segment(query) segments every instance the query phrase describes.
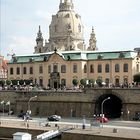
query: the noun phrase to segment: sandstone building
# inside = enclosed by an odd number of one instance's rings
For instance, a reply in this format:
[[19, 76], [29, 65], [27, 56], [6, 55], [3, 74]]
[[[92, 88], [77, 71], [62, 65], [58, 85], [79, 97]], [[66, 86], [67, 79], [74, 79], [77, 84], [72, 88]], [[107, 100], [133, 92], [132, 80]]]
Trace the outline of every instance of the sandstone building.
[[79, 81], [82, 79], [92, 79], [96, 80], [101, 78], [103, 82], [107, 84], [112, 83], [110, 84], [118, 85], [124, 83], [133, 83], [133, 75], [140, 72], [140, 57], [138, 53], [134, 51], [98, 51], [96, 45], [97, 41], [93, 27], [92, 29], [89, 41], [89, 46], [86, 46], [84, 42], [83, 33], [84, 28], [81, 20], [81, 16], [74, 11], [74, 5], [72, 0], [60, 0], [59, 10], [56, 14], [52, 16], [52, 20], [49, 29], [49, 37], [48, 41], [44, 40], [41, 30], [40, 25], [39, 28], [36, 39], [36, 44], [34, 54], [28, 55], [18, 56], [14, 55], [11, 60], [8, 64], [8, 80], [18, 79], [16, 80], [25, 79], [29, 79], [33, 81], [33, 83], [37, 83], [44, 87], [50, 86], [52, 88], [58, 88], [62, 85], [69, 88], [73, 86], [72, 82], [75, 78]]

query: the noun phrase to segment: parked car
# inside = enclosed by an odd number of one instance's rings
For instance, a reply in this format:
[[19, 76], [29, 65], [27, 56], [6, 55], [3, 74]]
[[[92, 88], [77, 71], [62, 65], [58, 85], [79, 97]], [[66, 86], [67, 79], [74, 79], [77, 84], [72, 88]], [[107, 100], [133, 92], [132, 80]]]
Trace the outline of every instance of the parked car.
[[52, 115], [48, 117], [48, 121], [60, 121], [61, 120], [61, 116], [56, 115]]
[[21, 113], [16, 117], [24, 119], [24, 116], [27, 114], [25, 113]]
[[140, 112], [137, 112], [133, 118], [134, 121], [140, 121]]
[[32, 120], [32, 117], [31, 119], [30, 115], [27, 114], [29, 113], [22, 113], [17, 116], [17, 117], [22, 118], [24, 120]]
[[100, 117], [96, 119], [99, 121], [101, 122], [99, 123], [107, 123], [109, 121], [107, 117], [102, 117], [104, 118]]

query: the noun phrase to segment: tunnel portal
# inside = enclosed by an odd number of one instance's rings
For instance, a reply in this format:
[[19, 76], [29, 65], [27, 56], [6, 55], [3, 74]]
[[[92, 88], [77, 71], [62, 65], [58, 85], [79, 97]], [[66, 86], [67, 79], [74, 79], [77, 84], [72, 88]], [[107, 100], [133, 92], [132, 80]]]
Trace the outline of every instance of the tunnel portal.
[[[120, 118], [122, 110], [122, 100], [118, 97], [115, 95], [111, 94], [107, 94], [105, 95], [101, 95], [97, 100], [95, 104], [95, 112], [93, 112], [97, 115], [101, 114], [101, 111], [103, 107], [103, 114], [107, 117], [110, 118]], [[108, 99], [106, 98], [110, 97], [110, 99]], [[102, 105], [103, 102], [103, 106]]]

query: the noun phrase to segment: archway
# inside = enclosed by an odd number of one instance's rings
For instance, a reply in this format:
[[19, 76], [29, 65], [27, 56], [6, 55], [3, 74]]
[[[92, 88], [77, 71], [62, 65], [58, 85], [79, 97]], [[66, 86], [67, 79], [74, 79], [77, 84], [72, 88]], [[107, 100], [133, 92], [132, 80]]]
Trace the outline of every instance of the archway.
[[97, 100], [95, 104], [95, 113], [96, 115], [101, 114], [101, 105], [103, 101], [109, 97], [110, 97], [110, 99], [105, 101], [103, 104], [103, 113], [104, 113], [106, 117], [111, 118], [120, 118], [122, 109], [122, 100], [118, 97], [116, 95], [110, 94], [103, 94], [105, 95], [101, 95]]

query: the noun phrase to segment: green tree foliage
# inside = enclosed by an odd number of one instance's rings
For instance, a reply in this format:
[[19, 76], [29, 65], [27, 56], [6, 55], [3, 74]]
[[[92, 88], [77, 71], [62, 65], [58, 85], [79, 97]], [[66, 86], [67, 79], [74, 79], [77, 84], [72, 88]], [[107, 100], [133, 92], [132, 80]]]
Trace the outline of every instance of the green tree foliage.
[[93, 79], [89, 79], [89, 84], [95, 85], [94, 84], [95, 80]]
[[18, 80], [11, 80], [13, 85], [17, 85], [18, 81], [17, 83]]
[[102, 85], [102, 79], [100, 78], [99, 77], [96, 81], [96, 83], [99, 84], [97, 85], [101, 87]]
[[81, 85], [86, 86], [86, 80], [88, 79], [81, 79], [80, 82]]
[[6, 80], [6, 85], [10, 85], [11, 84], [11, 80]]
[[77, 79], [73, 79], [72, 83], [73, 83], [74, 86], [77, 86], [79, 81]]
[[5, 81], [3, 80], [0, 81], [0, 86], [2, 86], [3, 87], [5, 83]]

